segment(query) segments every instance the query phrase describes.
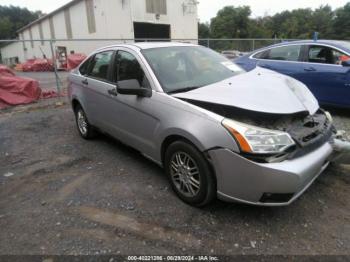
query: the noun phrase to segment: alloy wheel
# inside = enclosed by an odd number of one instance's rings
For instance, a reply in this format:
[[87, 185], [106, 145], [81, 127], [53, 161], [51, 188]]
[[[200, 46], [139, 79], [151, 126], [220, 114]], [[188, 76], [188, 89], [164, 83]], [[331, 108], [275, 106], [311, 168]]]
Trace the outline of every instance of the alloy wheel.
[[194, 159], [184, 152], [177, 152], [172, 155], [170, 166], [171, 164], [170, 170], [171, 178], [176, 187], [184, 196], [189, 197], [193, 197], [197, 195], [200, 190], [201, 182], [199, 170], [198, 166]]
[[78, 109], [77, 116], [77, 120], [79, 131], [80, 131], [82, 135], [86, 135], [88, 131], [88, 125], [84, 112], [80, 109], [79, 111]]

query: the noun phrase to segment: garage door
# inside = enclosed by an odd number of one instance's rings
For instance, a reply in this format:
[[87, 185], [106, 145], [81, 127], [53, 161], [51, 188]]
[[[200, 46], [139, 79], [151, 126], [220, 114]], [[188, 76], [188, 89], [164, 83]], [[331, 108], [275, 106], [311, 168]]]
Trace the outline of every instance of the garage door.
[[161, 24], [143, 23], [135, 22], [134, 25], [134, 35], [135, 39], [170, 39], [170, 25], [165, 24]]

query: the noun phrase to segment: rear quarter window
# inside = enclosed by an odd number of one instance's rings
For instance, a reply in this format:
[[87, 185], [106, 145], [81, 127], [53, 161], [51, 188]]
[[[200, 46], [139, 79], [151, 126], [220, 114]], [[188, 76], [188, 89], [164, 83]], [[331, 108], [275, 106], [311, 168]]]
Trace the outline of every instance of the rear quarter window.
[[253, 58], [260, 59], [267, 59], [269, 51], [270, 50], [264, 50], [266, 51], [262, 51], [254, 55]]
[[80, 66], [79, 71], [81, 75], [87, 75], [91, 59], [90, 57], [88, 60], [87, 60]]

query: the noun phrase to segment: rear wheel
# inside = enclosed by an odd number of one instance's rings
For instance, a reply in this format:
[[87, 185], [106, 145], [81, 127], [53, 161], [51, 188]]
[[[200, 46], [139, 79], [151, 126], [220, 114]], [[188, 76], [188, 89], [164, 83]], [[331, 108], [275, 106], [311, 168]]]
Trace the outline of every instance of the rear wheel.
[[193, 146], [183, 141], [177, 141], [170, 145], [166, 151], [165, 155], [164, 166], [173, 189], [180, 199], [189, 204], [195, 206], [203, 206], [208, 204], [215, 198], [216, 192], [216, 182], [208, 162], [200, 151], [199, 151]]
[[84, 111], [80, 105], [77, 105], [75, 108], [75, 115], [77, 127], [80, 135], [85, 139], [91, 139], [95, 137], [96, 136], [96, 132], [93, 127], [89, 124], [88, 120]]

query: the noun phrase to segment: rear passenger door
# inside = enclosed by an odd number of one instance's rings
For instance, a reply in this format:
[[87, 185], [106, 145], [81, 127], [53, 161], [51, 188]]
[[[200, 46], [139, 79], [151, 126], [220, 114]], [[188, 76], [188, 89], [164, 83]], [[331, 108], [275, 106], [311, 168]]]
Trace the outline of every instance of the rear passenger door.
[[341, 58], [347, 55], [342, 52], [329, 46], [317, 45], [308, 45], [306, 47], [303, 68], [303, 73], [299, 80], [306, 84], [320, 102], [326, 104], [349, 105], [350, 90], [349, 86], [350, 68], [341, 65]]
[[257, 54], [252, 58], [256, 58], [258, 61], [257, 65], [264, 68], [276, 71], [283, 74], [296, 78], [302, 73], [301, 65], [302, 51], [302, 45], [287, 45], [285, 46], [281, 46], [270, 49], [265, 51]]
[[90, 62], [89, 69], [86, 76], [82, 81], [84, 87], [85, 105], [88, 116], [88, 118], [91, 124], [102, 129], [105, 129], [107, 125], [107, 119], [106, 114], [108, 114], [106, 103], [108, 102], [109, 96], [108, 90], [112, 90], [115, 86], [111, 80], [112, 78], [112, 74], [111, 67], [115, 52], [113, 50], [100, 52], [94, 55]]

